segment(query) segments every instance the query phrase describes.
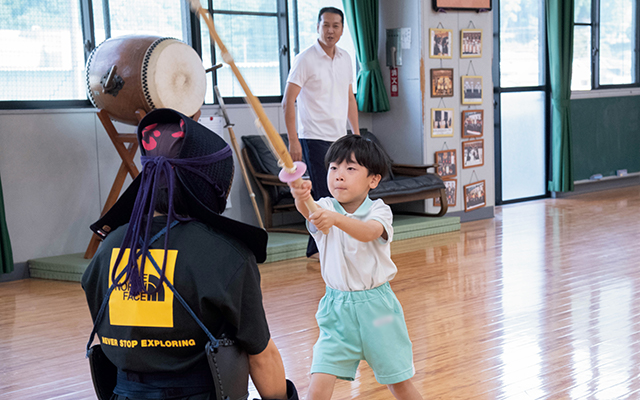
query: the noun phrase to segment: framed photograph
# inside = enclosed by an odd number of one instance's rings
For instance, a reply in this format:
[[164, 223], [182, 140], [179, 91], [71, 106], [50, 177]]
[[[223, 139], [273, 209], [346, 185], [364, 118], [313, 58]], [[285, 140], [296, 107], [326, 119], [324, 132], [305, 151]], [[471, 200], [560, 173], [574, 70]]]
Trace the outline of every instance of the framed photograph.
[[434, 109], [431, 109], [431, 137], [448, 137], [453, 136], [453, 114], [454, 110], [451, 108], [438, 108]]
[[462, 161], [463, 168], [470, 168], [482, 166], [484, 164], [483, 139], [476, 140], [466, 141], [462, 143], [463, 160]]
[[462, 104], [482, 104], [482, 76], [461, 76], [462, 83], [461, 87], [462, 89]]
[[447, 10], [465, 10], [486, 11], [490, 11], [492, 7], [492, 0], [432, 0], [432, 7], [435, 12]]
[[462, 113], [462, 138], [477, 138], [482, 137], [483, 133], [483, 110], [463, 110]]
[[483, 180], [481, 181], [475, 182], [464, 186], [464, 198], [465, 212], [471, 211], [471, 210], [483, 207], [486, 205], [486, 198], [485, 181]]
[[461, 48], [460, 58], [467, 58], [482, 57], [482, 29], [462, 29], [461, 32]]
[[429, 29], [430, 45], [430, 58], [452, 58], [452, 30], [446, 29], [433, 28]]
[[449, 149], [435, 152], [435, 163], [439, 164], [436, 172], [440, 177], [445, 178], [455, 177], [457, 174], [457, 170], [456, 149]]
[[[442, 179], [445, 185], [445, 189], [448, 207], [452, 207], [456, 205], [457, 191], [457, 179]], [[440, 198], [434, 198], [433, 206], [440, 206]]]
[[438, 69], [431, 69], [431, 97], [451, 97], [454, 95], [453, 82], [453, 68], [440, 68]]

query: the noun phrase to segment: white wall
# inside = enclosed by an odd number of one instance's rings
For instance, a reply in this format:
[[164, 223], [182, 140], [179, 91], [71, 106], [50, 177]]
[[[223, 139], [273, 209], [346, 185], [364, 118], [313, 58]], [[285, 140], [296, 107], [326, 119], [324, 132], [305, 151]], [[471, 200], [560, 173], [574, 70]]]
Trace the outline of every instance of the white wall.
[[[494, 118], [492, 73], [493, 17], [492, 12], [463, 11], [442, 13], [433, 11], [430, 0], [423, 0], [423, 17], [425, 22], [423, 26], [423, 51], [425, 63], [425, 104], [424, 113], [426, 121], [425, 126], [425, 162], [434, 163], [434, 153], [446, 148], [457, 149], [458, 162], [457, 187], [457, 204], [451, 211], [464, 211], [463, 186], [473, 182], [484, 180], [486, 185], [486, 200], [488, 208], [495, 205], [494, 140]], [[484, 132], [482, 138], [484, 142], [484, 165], [480, 167], [463, 169], [462, 164], [461, 112], [468, 109], [484, 109]], [[454, 96], [444, 98], [444, 107], [438, 98], [430, 98], [430, 68], [454, 68]], [[429, 58], [429, 28], [437, 28], [441, 24], [444, 29], [453, 30], [452, 59], [439, 59]], [[431, 108], [454, 108], [454, 137], [432, 138], [430, 128], [430, 112]], [[461, 79], [462, 75], [477, 75], [483, 77], [483, 97], [481, 105], [462, 105], [461, 100]], [[460, 58], [461, 29], [482, 29], [482, 58]], [[432, 207], [432, 203], [427, 203]]]
[[[85, 252], [91, 236], [89, 225], [98, 218], [111, 188], [121, 161], [116, 151], [93, 108], [68, 110], [38, 110], [0, 111], [0, 175], [2, 182], [5, 210], [15, 263], [22, 263], [34, 258]], [[258, 224], [236, 157], [235, 177], [230, 196], [231, 207], [224, 212], [226, 216], [252, 224]], [[228, 113], [241, 146], [240, 136], [258, 133], [255, 127], [253, 113], [247, 105], [228, 105]], [[282, 133], [286, 132], [283, 114], [279, 104], [263, 104], [265, 111], [276, 129]], [[215, 116], [220, 113], [218, 106], [204, 106], [202, 112], [203, 117]], [[118, 133], [131, 133], [135, 131], [135, 126], [115, 123]], [[364, 128], [372, 129], [370, 116], [362, 113], [359, 124]], [[132, 179], [127, 178], [124, 188], [128, 186]], [[140, 168], [139, 153], [135, 161]]]
[[[372, 114], [373, 132], [393, 159], [399, 163], [420, 164], [424, 162], [423, 152], [424, 140], [421, 112], [422, 97], [420, 71], [422, 38], [421, 31], [420, 5], [419, 0], [379, 0], [379, 48], [378, 55], [383, 76], [390, 103], [390, 111]], [[398, 67], [399, 83], [399, 97], [391, 97], [389, 88], [390, 82], [390, 71], [386, 64], [386, 29], [411, 28], [411, 49], [402, 49], [403, 65]]]
[[[403, 49], [403, 65], [399, 68], [399, 97], [390, 97], [391, 111], [372, 115], [373, 131], [381, 140], [393, 159], [408, 163], [429, 164], [434, 163], [434, 152], [446, 149], [457, 149], [458, 160], [462, 156], [461, 113], [463, 109], [484, 109], [484, 166], [465, 170], [459, 163], [457, 178], [457, 206], [450, 207], [448, 213], [461, 216], [463, 220], [473, 218], [472, 213], [485, 218], [494, 216], [492, 208], [495, 204], [494, 145], [493, 125], [492, 40], [493, 24], [491, 12], [478, 13], [474, 11], [449, 11], [445, 13], [437, 13], [433, 11], [430, 0], [380, 0], [379, 25], [379, 56], [386, 87], [388, 92], [390, 83], [389, 69], [386, 65], [386, 29], [410, 27], [412, 36], [411, 49]], [[429, 28], [443, 28], [453, 30], [452, 59], [441, 59], [429, 58]], [[454, 97], [430, 98], [430, 72], [431, 68], [454, 68]], [[431, 138], [430, 121], [431, 108], [454, 108], [454, 137]], [[481, 58], [460, 58], [460, 30], [474, 27], [483, 30], [483, 53]], [[483, 100], [481, 105], [461, 105], [460, 75], [483, 75]], [[470, 213], [464, 213], [463, 186], [479, 180], [485, 180], [487, 207]], [[429, 200], [424, 203], [427, 210], [434, 211], [433, 202]]]

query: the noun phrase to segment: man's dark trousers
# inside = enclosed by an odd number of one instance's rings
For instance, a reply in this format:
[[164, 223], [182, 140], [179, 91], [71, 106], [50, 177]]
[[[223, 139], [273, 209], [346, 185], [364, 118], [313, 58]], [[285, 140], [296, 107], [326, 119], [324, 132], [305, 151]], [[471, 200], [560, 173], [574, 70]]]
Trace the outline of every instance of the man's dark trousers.
[[[301, 146], [308, 173], [312, 183], [312, 195], [315, 200], [325, 197], [331, 197], [327, 184], [327, 169], [324, 160], [326, 153], [333, 142], [313, 139], [300, 139]], [[306, 256], [309, 257], [318, 252], [315, 241], [310, 235], [308, 243]]]

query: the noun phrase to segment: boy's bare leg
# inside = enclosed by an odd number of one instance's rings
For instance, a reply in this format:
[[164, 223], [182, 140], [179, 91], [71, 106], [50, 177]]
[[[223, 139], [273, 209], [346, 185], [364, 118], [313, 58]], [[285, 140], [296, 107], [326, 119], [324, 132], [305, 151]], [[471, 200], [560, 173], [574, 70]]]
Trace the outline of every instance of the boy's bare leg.
[[394, 384], [386, 385], [392, 393], [396, 399], [403, 400], [422, 400], [423, 398], [417, 390], [412, 383], [410, 379]]
[[315, 373], [311, 375], [311, 380], [306, 400], [329, 400], [331, 397], [335, 386], [336, 376], [322, 373]]

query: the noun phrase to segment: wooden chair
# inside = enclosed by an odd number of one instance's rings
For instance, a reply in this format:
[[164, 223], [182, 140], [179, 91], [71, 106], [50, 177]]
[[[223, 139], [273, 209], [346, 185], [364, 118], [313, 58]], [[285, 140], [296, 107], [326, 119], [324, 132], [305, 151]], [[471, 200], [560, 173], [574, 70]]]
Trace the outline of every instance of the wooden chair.
[[[444, 183], [441, 177], [437, 174], [428, 172], [429, 169], [437, 170], [438, 164], [418, 165], [393, 163], [391, 167], [391, 172], [387, 178], [380, 182], [377, 188], [370, 191], [369, 197], [374, 200], [380, 198], [388, 205], [427, 199], [439, 198], [441, 206], [439, 211], [435, 213], [420, 212], [411, 214], [435, 217], [440, 217], [446, 214], [448, 207]], [[375, 142], [382, 148], [381, 144], [376, 137], [365, 129], [361, 129], [360, 134], [364, 137]]]
[[[286, 183], [280, 181], [277, 175], [281, 169], [274, 155], [271, 151], [266, 137], [261, 135], [250, 135], [242, 137], [243, 144], [242, 155], [245, 164], [257, 186], [262, 196], [262, 211], [264, 226], [267, 231], [276, 232], [301, 233], [308, 233], [305, 229], [286, 228], [273, 227], [273, 214], [287, 212], [296, 211], [293, 198]], [[288, 139], [286, 135], [281, 135], [286, 145], [288, 146]]]
[[[273, 227], [273, 214], [285, 212], [295, 211], [295, 206], [287, 184], [280, 181], [277, 176], [281, 168], [267, 143], [266, 138], [260, 135], [248, 135], [242, 137], [243, 144], [242, 155], [246, 165], [262, 196], [262, 203], [264, 224], [266, 231], [280, 232], [307, 233], [306, 230], [300, 230], [288, 228]], [[436, 198], [440, 199], [441, 209], [436, 213], [410, 213], [416, 215], [439, 217], [445, 215], [447, 211], [447, 202], [444, 183], [438, 174], [427, 172], [431, 168], [436, 169], [438, 164], [426, 165], [417, 165], [399, 164], [393, 163], [391, 169], [390, 176], [381, 181], [377, 188], [369, 192], [369, 197], [374, 200], [379, 198], [388, 204], [394, 204]], [[362, 128], [361, 135], [379, 144], [377, 138], [371, 133]], [[286, 135], [282, 135], [283, 139], [288, 147], [288, 140]]]

